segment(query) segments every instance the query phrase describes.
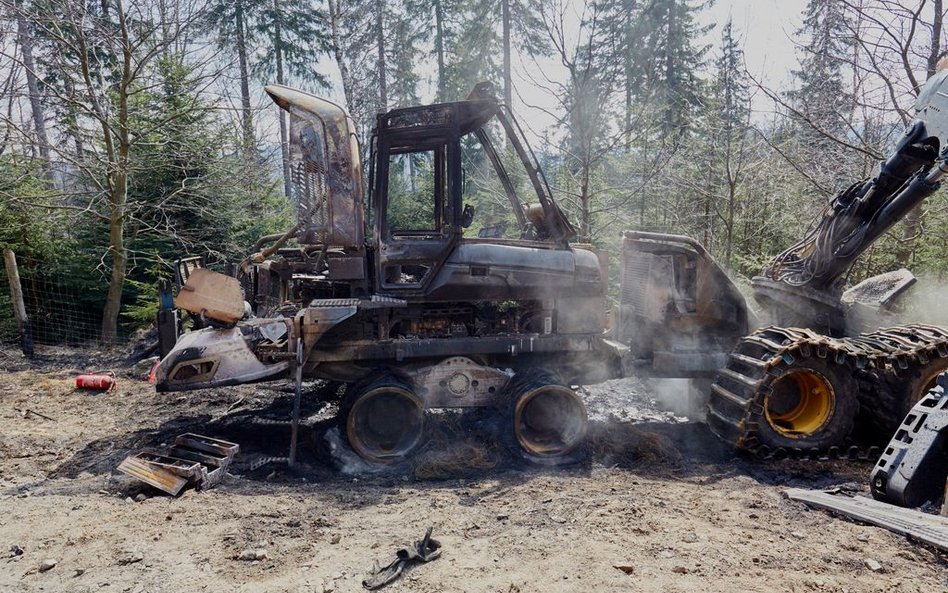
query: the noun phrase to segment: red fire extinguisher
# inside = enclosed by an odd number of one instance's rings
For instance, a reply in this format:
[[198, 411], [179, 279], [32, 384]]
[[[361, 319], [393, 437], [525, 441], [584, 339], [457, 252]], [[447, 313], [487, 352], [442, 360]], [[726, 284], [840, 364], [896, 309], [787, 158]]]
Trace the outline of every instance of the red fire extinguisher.
[[106, 373], [86, 374], [76, 377], [76, 387], [78, 388], [102, 391], [111, 391], [116, 387], [117, 383], [113, 372]]

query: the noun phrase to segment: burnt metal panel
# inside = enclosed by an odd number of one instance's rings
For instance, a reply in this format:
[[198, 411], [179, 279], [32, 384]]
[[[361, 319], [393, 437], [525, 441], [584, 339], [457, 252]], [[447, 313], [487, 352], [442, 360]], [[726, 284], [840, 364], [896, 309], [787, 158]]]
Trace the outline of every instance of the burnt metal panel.
[[424, 368], [409, 374], [417, 395], [423, 399], [426, 407], [475, 407], [496, 405], [503, 400], [501, 396], [511, 376], [500, 369], [476, 364], [471, 359], [464, 357], [452, 357], [432, 366]]
[[355, 256], [353, 257], [332, 257], [327, 260], [329, 276], [333, 280], [361, 280], [365, 279], [365, 260], [363, 257]]
[[339, 247], [360, 247], [364, 244], [363, 175], [355, 125], [343, 108], [331, 102], [300, 91], [279, 85], [266, 86], [267, 92], [279, 106], [290, 113], [290, 163], [294, 196], [299, 206], [300, 242], [306, 244], [320, 243]]

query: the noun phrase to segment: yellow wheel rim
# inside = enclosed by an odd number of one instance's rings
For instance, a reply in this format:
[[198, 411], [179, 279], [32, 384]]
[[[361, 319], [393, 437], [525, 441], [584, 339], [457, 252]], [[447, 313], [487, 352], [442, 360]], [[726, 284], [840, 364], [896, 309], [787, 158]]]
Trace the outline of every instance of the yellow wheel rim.
[[828, 380], [818, 372], [807, 369], [790, 371], [779, 378], [772, 384], [772, 391], [765, 400], [765, 413], [768, 424], [778, 433], [793, 438], [798, 438], [810, 436], [822, 429], [832, 417], [835, 407], [835, 394]]

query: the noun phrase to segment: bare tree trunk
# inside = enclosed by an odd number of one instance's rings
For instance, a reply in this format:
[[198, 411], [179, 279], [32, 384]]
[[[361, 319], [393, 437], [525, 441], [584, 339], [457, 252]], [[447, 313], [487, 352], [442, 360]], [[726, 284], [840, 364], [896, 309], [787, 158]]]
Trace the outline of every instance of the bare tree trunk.
[[28, 24], [21, 10], [17, 10], [17, 32], [23, 58], [23, 65], [25, 69], [29, 99], [36, 139], [44, 173], [50, 184], [53, 180], [50, 158], [49, 144], [45, 124], [45, 116], [38, 87], [38, 82], [32, 48], [32, 38], [30, 34]]
[[249, 85], [249, 74], [246, 41], [246, 26], [244, 10], [244, 0], [237, 0], [235, 13], [236, 39], [238, 57], [240, 81], [243, 146], [245, 152], [251, 151], [255, 143], [255, 136], [253, 126]]
[[[74, 104], [67, 104], [66, 109], [67, 113], [65, 122], [68, 135], [72, 137], [75, 145], [76, 157], [76, 161], [83, 161], [85, 154], [85, 147], [81, 131], [78, 124], [78, 118], [76, 114], [76, 110]], [[63, 80], [64, 88], [67, 96], [72, 96], [74, 91], [74, 87], [72, 79], [64, 76]]]
[[125, 233], [130, 143], [129, 124], [129, 95], [133, 78], [132, 49], [122, 0], [115, 0], [115, 8], [119, 23], [119, 32], [122, 43], [122, 76], [118, 91], [118, 105], [116, 127], [116, 139], [112, 139], [111, 129], [107, 121], [102, 120], [103, 131], [107, 140], [106, 144], [112, 168], [109, 173], [110, 190], [109, 197], [110, 210], [109, 231], [111, 263], [111, 272], [108, 292], [103, 314], [101, 333], [102, 342], [114, 343], [118, 336], [118, 321], [127, 268], [127, 255], [125, 243]]
[[502, 0], [502, 18], [503, 40], [503, 67], [504, 89], [504, 97], [505, 103], [508, 109], [512, 109], [512, 84], [511, 61], [511, 31], [510, 0]]
[[379, 97], [379, 110], [383, 111], [387, 110], [388, 99], [387, 94], [386, 69], [384, 26], [385, 0], [376, 0], [376, 31], [378, 54]]
[[736, 203], [736, 180], [728, 179], [728, 207], [727, 218], [725, 260], [728, 268], [731, 268], [733, 249], [733, 234]]
[[333, 54], [334, 59], [340, 71], [345, 99], [348, 108], [351, 114], [354, 106], [353, 99], [353, 91], [349, 72], [342, 43], [341, 21], [343, 17], [342, 12], [341, 0], [329, 0], [328, 5], [329, 9], [330, 31]]
[[[280, 109], [279, 114], [282, 159], [285, 194], [289, 200], [292, 194], [289, 153], [289, 145], [287, 121], [284, 110]], [[274, 32], [274, 44], [277, 80], [278, 84], [282, 85], [286, 84], [283, 61], [283, 52], [282, 34], [279, 18], [275, 21]], [[274, 6], [275, 14], [279, 15], [281, 10], [279, 0], [274, 0]]]
[[625, 10], [625, 17], [624, 26], [625, 41], [623, 49], [624, 93], [624, 110], [623, 117], [626, 152], [631, 154], [632, 150], [632, 109], [633, 67], [632, 44], [631, 40], [633, 33], [633, 19], [632, 12], [635, 6], [634, 0], [626, 2]]
[[106, 302], [103, 312], [103, 317], [101, 331], [101, 338], [104, 343], [114, 343], [118, 335], [118, 320], [120, 312], [122, 296], [127, 268], [127, 256], [124, 238], [125, 224], [125, 211], [127, 196], [127, 175], [123, 172], [116, 171], [112, 176], [112, 187], [109, 198], [110, 204], [109, 238], [110, 242], [109, 251], [111, 258], [111, 270], [110, 279]]
[[[580, 241], [591, 242], [591, 202], [589, 193], [590, 179], [590, 169], [592, 165], [587, 157], [582, 164], [580, 195], [581, 215], [580, 236]], [[591, 146], [586, 148], [591, 151]]]
[[434, 42], [438, 68], [438, 91], [437, 102], [445, 102], [447, 93], [446, 84], [445, 57], [444, 32], [444, 12], [442, 0], [434, 0], [434, 8], [436, 31], [436, 36]]

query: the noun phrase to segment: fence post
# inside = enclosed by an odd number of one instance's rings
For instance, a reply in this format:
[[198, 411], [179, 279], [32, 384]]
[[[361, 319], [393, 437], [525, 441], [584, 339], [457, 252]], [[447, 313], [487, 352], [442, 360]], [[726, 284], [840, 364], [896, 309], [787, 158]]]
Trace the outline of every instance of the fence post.
[[4, 249], [3, 256], [10, 287], [13, 304], [14, 312], [17, 322], [20, 335], [22, 352], [29, 358], [33, 358], [34, 353], [32, 335], [30, 324], [27, 316], [15, 255], [11, 249]]

